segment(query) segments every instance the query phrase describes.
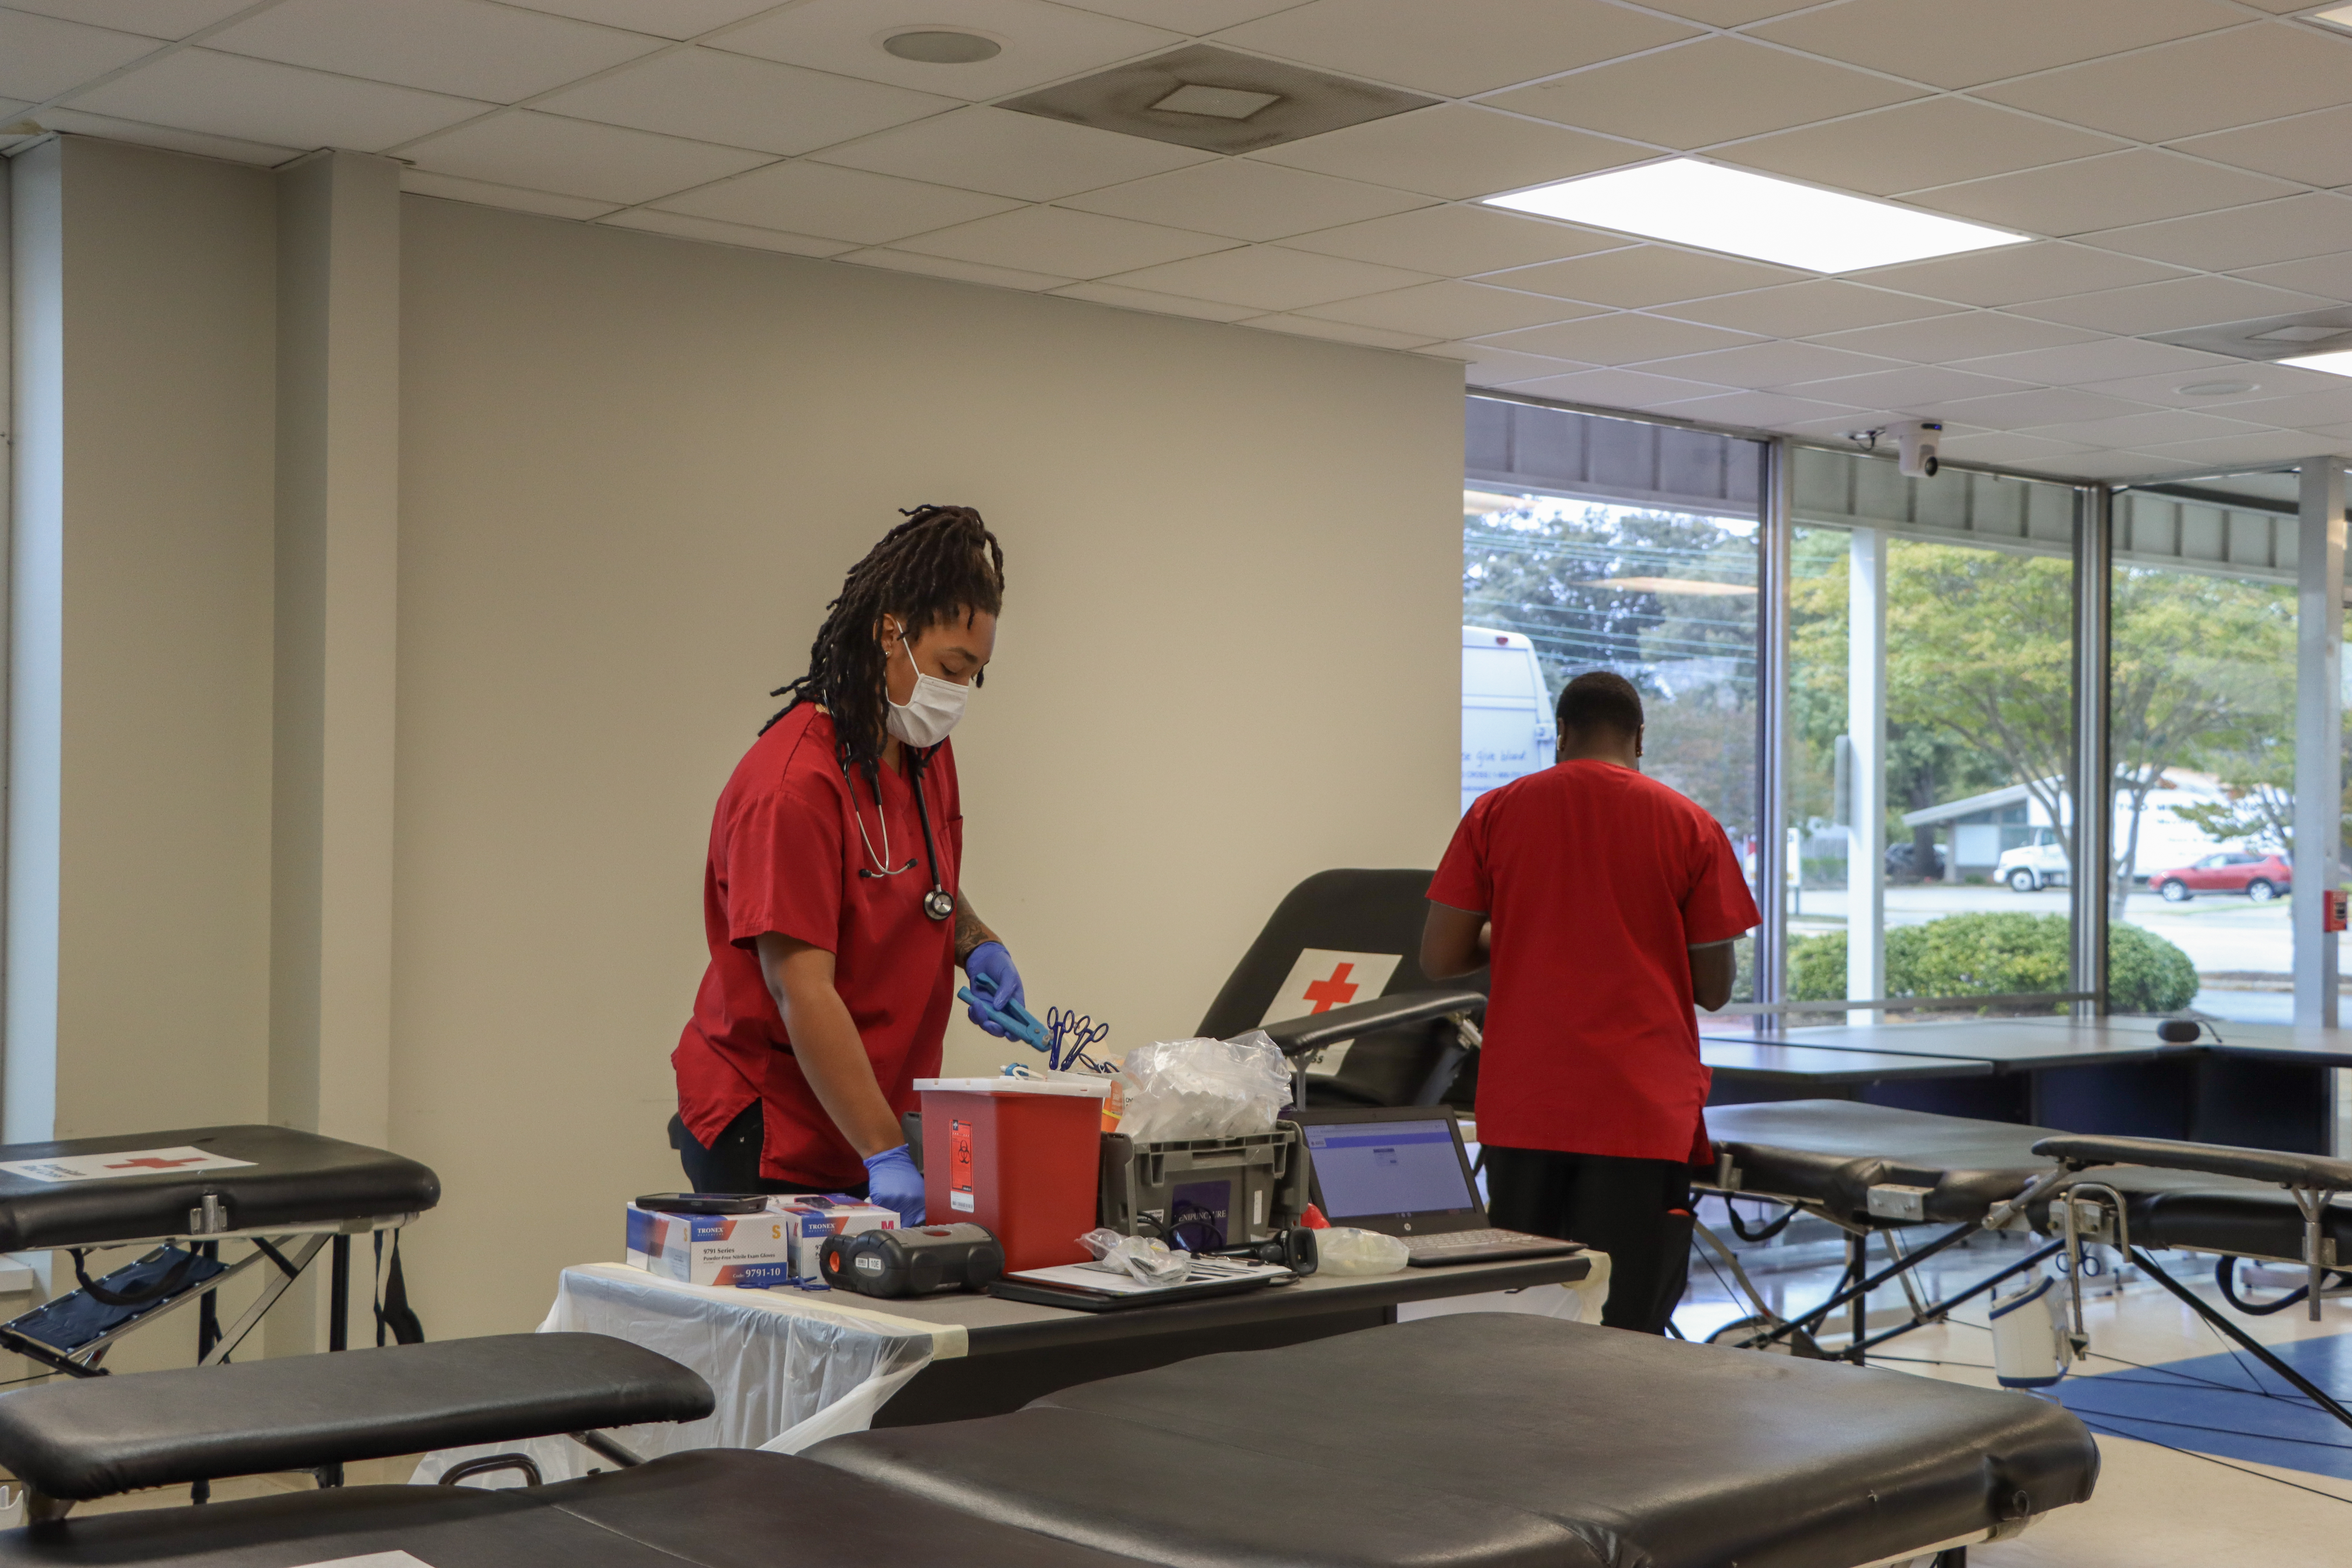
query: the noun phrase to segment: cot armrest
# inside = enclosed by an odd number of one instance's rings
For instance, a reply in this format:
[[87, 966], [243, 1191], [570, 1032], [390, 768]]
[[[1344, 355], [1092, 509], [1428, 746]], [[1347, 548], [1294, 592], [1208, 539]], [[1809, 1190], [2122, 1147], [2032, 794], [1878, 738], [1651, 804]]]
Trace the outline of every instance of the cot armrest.
[[2288, 1186], [2338, 1191], [2352, 1190], [2352, 1161], [2294, 1152], [2137, 1137], [2066, 1135], [2042, 1139], [2032, 1147], [2034, 1153], [2060, 1161], [2075, 1169], [2105, 1164], [2128, 1164], [2249, 1179]]
[[1264, 1026], [1264, 1029], [1286, 1057], [1299, 1057], [1370, 1034], [1457, 1014], [1483, 1011], [1487, 1000], [1483, 994], [1470, 990], [1404, 992], [1332, 1008], [1327, 1011]]
[[50, 1498], [80, 1500], [134, 1489], [643, 1423], [698, 1419], [714, 1409], [713, 1393], [698, 1374], [655, 1352], [602, 1334], [552, 1333], [505, 1335], [416, 1345], [373, 1348], [238, 1364], [108, 1376], [0, 1394], [0, 1461], [13, 1476]]

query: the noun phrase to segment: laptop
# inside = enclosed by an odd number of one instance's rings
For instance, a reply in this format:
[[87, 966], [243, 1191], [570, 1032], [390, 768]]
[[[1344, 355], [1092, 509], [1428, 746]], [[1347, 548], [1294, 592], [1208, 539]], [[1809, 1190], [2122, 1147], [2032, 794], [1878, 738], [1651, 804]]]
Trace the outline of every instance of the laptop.
[[1570, 1255], [1583, 1250], [1580, 1244], [1491, 1226], [1476, 1189], [1454, 1108], [1434, 1106], [1372, 1108], [1310, 1107], [1287, 1110], [1285, 1118], [1297, 1121], [1310, 1158], [1313, 1200], [1331, 1223], [1381, 1232], [1402, 1239], [1412, 1252], [1407, 1266], [1419, 1268]]

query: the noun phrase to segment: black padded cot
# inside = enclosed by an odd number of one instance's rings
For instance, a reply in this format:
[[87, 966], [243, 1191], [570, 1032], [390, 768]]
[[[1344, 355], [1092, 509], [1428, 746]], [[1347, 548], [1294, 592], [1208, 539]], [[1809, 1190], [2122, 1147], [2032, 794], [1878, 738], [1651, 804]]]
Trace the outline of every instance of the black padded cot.
[[[597, 1428], [707, 1414], [711, 1394], [695, 1374], [640, 1348], [591, 1335], [519, 1336], [155, 1373], [0, 1395], [0, 1461], [37, 1491], [43, 1522], [0, 1536], [0, 1568], [286, 1568], [402, 1551], [431, 1568], [850, 1567], [854, 1564], [1345, 1568], [1855, 1568], [2013, 1534], [2039, 1513], [2088, 1498], [2099, 1464], [2089, 1432], [2063, 1409], [2016, 1395], [1864, 1370], [1706, 1349], [1531, 1316], [1461, 1314], [1275, 1350], [1215, 1355], [1060, 1393], [1009, 1415], [837, 1438], [800, 1457], [699, 1449], [642, 1464]], [[486, 1493], [450, 1486], [341, 1489], [252, 1501], [72, 1518], [66, 1500], [118, 1489], [567, 1432], [620, 1468], [575, 1481]]]
[[[331, 1244], [330, 1344], [340, 1351], [347, 1340], [351, 1237], [403, 1226], [438, 1204], [440, 1181], [427, 1166], [383, 1151], [280, 1126], [236, 1124], [0, 1146], [0, 1252], [53, 1248], [69, 1253], [79, 1289], [0, 1326], [0, 1346], [76, 1377], [93, 1375], [113, 1342], [191, 1303], [199, 1304], [198, 1357], [206, 1363], [226, 1360], [320, 1251]], [[237, 1322], [224, 1328], [215, 1318], [216, 1291], [232, 1278], [264, 1264], [272, 1270], [257, 1300]], [[124, 1266], [92, 1278], [91, 1254], [110, 1252], [125, 1259]], [[244, 1256], [222, 1259], [223, 1244], [236, 1243]]]

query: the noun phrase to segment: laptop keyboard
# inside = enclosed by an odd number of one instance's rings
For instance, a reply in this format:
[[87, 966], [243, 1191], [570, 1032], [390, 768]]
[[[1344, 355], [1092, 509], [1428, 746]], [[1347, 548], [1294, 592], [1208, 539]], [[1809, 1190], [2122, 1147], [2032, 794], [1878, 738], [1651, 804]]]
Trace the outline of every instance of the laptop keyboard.
[[1426, 1235], [1413, 1235], [1400, 1237], [1410, 1251], [1417, 1253], [1443, 1251], [1464, 1247], [1530, 1244], [1561, 1245], [1549, 1238], [1510, 1230], [1487, 1228]]

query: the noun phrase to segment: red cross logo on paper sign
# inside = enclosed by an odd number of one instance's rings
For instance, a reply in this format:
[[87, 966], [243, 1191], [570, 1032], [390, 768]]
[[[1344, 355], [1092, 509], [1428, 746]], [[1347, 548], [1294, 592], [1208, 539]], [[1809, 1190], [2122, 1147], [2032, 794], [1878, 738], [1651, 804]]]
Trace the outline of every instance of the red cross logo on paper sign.
[[1360, 987], [1349, 982], [1349, 977], [1355, 966], [1349, 963], [1339, 963], [1328, 978], [1313, 982], [1305, 986], [1302, 996], [1314, 1004], [1311, 1013], [1318, 1015], [1352, 1000]]
[[147, 1169], [153, 1170], [165, 1170], [203, 1163], [203, 1156], [194, 1156], [177, 1159], [164, 1159], [152, 1156], [142, 1156], [124, 1162], [108, 1164], [105, 1168], [110, 1170]]
[[1288, 973], [1272, 997], [1260, 1022], [1261, 1026], [1289, 1019], [1322, 1014], [1349, 1003], [1380, 996], [1402, 960], [1401, 954], [1340, 951], [1309, 948], [1300, 951]]

